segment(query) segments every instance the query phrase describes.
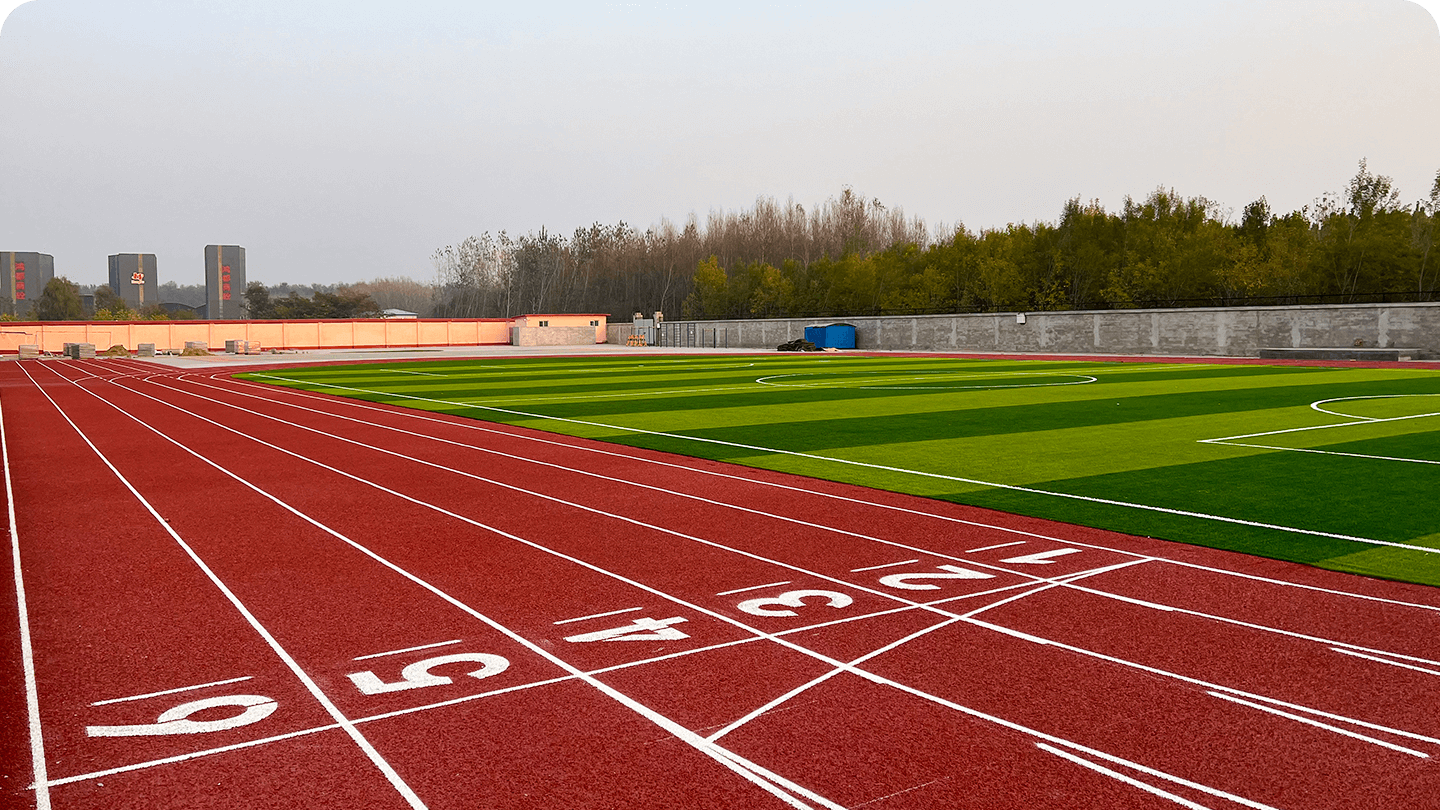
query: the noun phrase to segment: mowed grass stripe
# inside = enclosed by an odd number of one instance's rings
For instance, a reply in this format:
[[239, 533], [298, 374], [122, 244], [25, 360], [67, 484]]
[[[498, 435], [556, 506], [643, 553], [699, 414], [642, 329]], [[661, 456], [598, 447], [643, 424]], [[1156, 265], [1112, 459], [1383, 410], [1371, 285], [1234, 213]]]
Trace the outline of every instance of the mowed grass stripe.
[[[1440, 486], [1440, 466], [1202, 443], [1204, 439], [1348, 421], [1309, 407], [1322, 399], [1440, 393], [1440, 376], [1429, 370], [1328, 369], [1252, 366], [1149, 366], [1134, 364], [768, 356], [721, 364], [711, 357], [642, 367], [630, 358], [487, 360], [488, 370], [450, 361], [442, 365], [447, 378], [375, 373], [376, 369], [354, 365], [283, 372], [283, 384], [842, 481], [1399, 579], [1440, 584], [1440, 566], [1418, 560], [1439, 555], [1394, 548], [1382, 554], [1358, 543], [915, 475], [785, 454], [802, 453], [953, 477], [1397, 543], [1440, 536], [1440, 511], [1428, 508]], [[1440, 447], [1440, 417], [1291, 433], [1306, 445], [1384, 448], [1377, 455], [1424, 457]], [[1054, 387], [921, 389], [904, 387], [913, 379], [1007, 384], [1026, 377], [1083, 374], [1097, 377], [1094, 383]], [[806, 374], [826, 385], [779, 387], [755, 382], [777, 374]], [[845, 384], [846, 376], [894, 381], [890, 388]], [[1398, 407], [1387, 403], [1373, 410], [1390, 414]], [[423, 363], [405, 367], [429, 370], [442, 364]]]

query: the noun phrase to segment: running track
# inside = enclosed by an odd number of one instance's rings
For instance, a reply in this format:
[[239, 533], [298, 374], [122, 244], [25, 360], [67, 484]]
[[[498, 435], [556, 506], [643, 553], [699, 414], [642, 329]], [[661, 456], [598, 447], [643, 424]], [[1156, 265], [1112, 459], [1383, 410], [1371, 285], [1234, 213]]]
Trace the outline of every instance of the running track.
[[651, 808], [1426, 808], [1440, 805], [1440, 592], [883, 492], [254, 384], [126, 360], [6, 362], [0, 375], [11, 551], [0, 719], [0, 805], [22, 807]]

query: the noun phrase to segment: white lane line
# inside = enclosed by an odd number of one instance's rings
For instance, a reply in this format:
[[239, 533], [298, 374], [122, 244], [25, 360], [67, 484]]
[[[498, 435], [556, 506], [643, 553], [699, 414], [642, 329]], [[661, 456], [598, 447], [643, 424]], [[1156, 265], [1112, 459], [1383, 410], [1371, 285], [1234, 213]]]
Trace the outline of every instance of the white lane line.
[[966, 620], [970, 623], [1041, 646], [1048, 646], [1113, 664], [1199, 687], [1208, 690], [1217, 690], [1320, 717], [1440, 746], [1440, 739], [1328, 712], [1231, 687], [1187, 676], [1058, 641], [1039, 637], [974, 618]]
[[1205, 806], [1197, 803], [1101, 765], [1044, 743], [1035, 743], [1038, 748], [1056, 756], [1060, 757], [1093, 771], [1104, 775], [1151, 794], [1168, 800], [1192, 810], [1210, 810]]
[[[611, 517], [637, 525], [744, 555], [834, 582], [852, 587], [860, 587], [868, 592], [899, 601], [906, 601], [892, 593], [879, 591], [802, 568], [790, 565], [764, 557], [743, 552], [728, 546], [661, 527], [657, 525], [628, 518], [598, 509], [586, 506], [521, 488], [516, 486], [417, 458], [335, 434], [270, 415], [247, 411], [253, 415], [369, 449], [469, 478], [492, 484], [598, 514]], [[946, 559], [966, 562], [967, 564], [1029, 578], [1037, 582], [1045, 582], [1054, 581], [1029, 572], [1021, 571], [976, 561], [972, 558], [963, 558], [876, 537], [846, 530], [741, 506], [714, 501], [698, 496], [681, 493], [673, 493], [692, 500], [728, 507], [735, 510], [764, 516], [787, 522], [837, 533], [912, 551], [917, 551]], [[1161, 611], [1178, 612], [1268, 632], [1311, 640], [1326, 644], [1338, 644], [1381, 653], [1392, 654], [1387, 651], [1375, 650], [1341, 641], [1320, 638], [1216, 615], [1169, 606], [1075, 585], [1066, 586], [1097, 596]], [[587, 476], [603, 480], [632, 484], [645, 489], [670, 492], [653, 486], [624, 481], [626, 480], [578, 470], [573, 470]], [[183, 391], [167, 386], [160, 387], [237, 410], [245, 410], [237, 406], [195, 393]], [[523, 461], [530, 461], [536, 465], [566, 470], [571, 469], [553, 463], [536, 461], [497, 451], [488, 451], [494, 454]], [[1132, 557], [1148, 560], [1160, 559], [1127, 552], [1120, 552]], [[412, 432], [394, 428], [389, 429], [409, 434]], [[300, 410], [310, 411], [311, 409], [292, 406]], [[184, 410], [175, 405], [168, 403], [171, 407]], [[1025, 532], [1015, 532], [1035, 536], [1040, 536]], [[440, 439], [441, 443], [451, 443], [446, 440]], [[288, 454], [292, 452], [277, 447]], [[1083, 542], [1073, 545], [1086, 546]], [[412, 434], [425, 438], [424, 434]], [[364, 423], [363, 420], [348, 420]], [[224, 428], [239, 433], [232, 428]], [[348, 417], [338, 417], [344, 419]]]
[[967, 550], [965, 553], [970, 554], [1010, 547], [1026, 544], [1026, 541], [1016, 541], [1014, 542], [987, 546], [979, 548]]
[[[891, 687], [944, 707], [993, 724], [1127, 766], [1158, 777], [1178, 782], [1202, 791], [1221, 796], [1257, 810], [1275, 810], [1267, 806], [1154, 769], [1124, 759], [993, 715], [988, 714], [872, 673], [858, 667], [854, 667], [785, 639], [746, 624], [740, 620], [709, 609], [602, 567], [480, 522], [438, 506], [388, 488], [351, 473], [343, 471], [243, 432], [152, 396], [121, 386], [116, 386], [143, 397], [165, 405], [248, 439], [360, 483], [365, 484], [393, 496], [424, 507], [511, 540], [608, 577], [738, 628], [753, 635], [767, 638], [787, 648], [835, 667], [839, 667], [879, 685]], [[448, 600], [460, 608], [477, 616], [481, 615], [428, 583], [333, 530], [242, 478], [150, 426], [146, 425], [152, 431], [258, 492], [295, 514], [339, 538], [386, 566]], [[681, 738], [698, 748], [705, 746], [714, 748], [701, 748], [708, 753], [712, 750], [717, 752], [716, 756], [732, 758], [736, 755], [682, 728], [677, 733], [678, 737], [681, 733], [694, 736], [694, 743], [689, 736]], [[929, 608], [895, 595], [864, 589], [893, 600], [915, 605], [947, 617], [958, 618], [957, 614], [935, 608]], [[723, 549], [728, 547], [671, 530], [658, 529], [673, 535]], [[569, 671], [573, 668], [517, 635], [516, 640], [535, 649], [547, 658], [551, 658]], [[110, 402], [111, 407], [144, 426], [144, 422]], [[853, 587], [858, 586], [813, 572], [808, 572], [817, 577]], [[763, 557], [734, 549], [729, 549], [738, 555], [764, 561]], [[794, 570], [804, 571], [800, 567], [769, 560], [773, 564]], [[641, 525], [649, 525], [617, 515], [611, 515], [617, 519]], [[579, 509], [599, 513], [599, 510], [576, 505]], [[769, 790], [771, 786], [762, 781], [756, 783]], [[753, 771], [758, 766], [752, 765], [741, 769]], [[602, 689], [608, 694], [614, 691], [602, 685]], [[1053, 581], [1036, 577], [1037, 582], [1048, 582]], [[790, 797], [775, 793], [788, 801]], [[640, 711], [651, 712], [641, 705]], [[629, 700], [621, 693], [618, 698]], [[546, 496], [540, 496], [550, 500], [559, 500]]]
[[863, 568], [851, 569], [851, 573], [858, 573], [912, 564], [919, 562], [918, 558], [909, 560], [867, 567]]
[[1072, 585], [1067, 587], [1096, 596], [1161, 611], [1178, 613], [1294, 638], [1301, 639], [1325, 645], [1332, 645], [1424, 663], [1440, 665], [1440, 662], [1367, 647], [1340, 640], [1331, 639], [1227, 617], [1179, 607], [1165, 605], [1076, 585]]
[[[231, 590], [163, 518], [153, 506], [111, 462], [26, 370], [27, 376], [94, 453], [184, 551], [286, 665], [312, 695], [382, 773], [406, 802], [416, 810], [428, 810], [425, 804], [384, 758], [330, 700], [319, 687]], [[52, 370], [60, 379], [102, 401], [107, 401]]]
[[568, 619], [553, 622], [554, 625], [560, 625], [592, 619], [634, 612], [642, 610], [642, 607], [631, 608], [618, 610]]
[[759, 590], [791, 584], [791, 581], [778, 582], [736, 589], [718, 593], [717, 596], [723, 596], [741, 593], [750, 591]]
[[[364, 400], [318, 393], [304, 389], [258, 383], [210, 374], [207, 379], [266, 392], [267, 396], [247, 394], [234, 388], [196, 382], [183, 379], [194, 375], [187, 372], [174, 379], [279, 405], [488, 453], [498, 453], [487, 448], [347, 416], [330, 411], [309, 408], [276, 398], [275, 394], [284, 394], [308, 401], [372, 412], [411, 421], [429, 423], [531, 443], [552, 446], [637, 463], [673, 469], [704, 476], [719, 478], [925, 518], [1122, 554], [1226, 576], [1343, 597], [1439, 612], [1440, 606], [1405, 601], [1277, 579], [1179, 560], [1143, 554], [1113, 547], [1060, 538], [997, 524], [968, 520], [916, 509], [811, 489], [605, 449], [601, 447], [558, 440], [564, 434], [550, 434], [553, 438], [503, 430], [468, 418], [438, 415], [428, 411], [380, 405]], [[679, 497], [696, 497], [683, 493], [669, 491]]]
[[251, 680], [253, 676], [244, 676], [235, 678], [190, 686], [181, 687], [143, 694], [125, 697], [115, 698], [93, 702], [90, 706], [99, 706], [144, 699], [187, 691], [197, 690], [206, 688]]
[[[51, 780], [48, 785], [54, 786], [95, 779], [118, 773], [149, 768], [200, 757], [340, 728], [334, 723], [242, 743], [195, 751], [180, 755]], [[352, 719], [357, 725], [471, 702], [485, 698], [579, 679], [569, 674], [514, 686]], [[586, 671], [592, 676], [722, 649], [770, 640], [759, 635], [744, 638]], [[775, 636], [789, 636], [837, 625], [860, 621], [917, 609], [909, 606], [900, 607], [779, 631]], [[936, 600], [928, 604], [936, 605], [976, 598], [1028, 586], [1029, 582], [995, 589]]]
[[1220, 692], [1210, 691], [1206, 693], [1214, 697], [1282, 717], [1297, 722], [1398, 752], [1407, 754], [1418, 758], [1429, 759], [1429, 754], [1400, 746], [1392, 743], [1285, 711]]
[[47, 767], [39, 709], [38, 693], [27, 600], [24, 582], [8, 448], [8, 441], [5, 429], [3, 407], [0, 407], [0, 457], [3, 461], [14, 583], [17, 600], [17, 614], [31, 759], [37, 810], [48, 810], [51, 806], [47, 778]]
[[[1384, 664], [1440, 677], [1440, 670], [1434, 670], [1395, 661], [1373, 655], [1369, 655], [1350, 649], [1345, 649], [1338, 647], [1332, 647], [1332, 650], [1343, 654], [1365, 659]], [[1425, 660], [1423, 659], [1411, 658], [1411, 660]], [[1438, 662], [1427, 662], [1432, 664]]]
[[1129, 508], [1226, 523], [1389, 547], [1401, 548], [1427, 553], [1440, 554], [1440, 550], [1407, 544], [1248, 520], [1187, 510], [1033, 488], [847, 459], [695, 436], [555, 416], [485, 405], [460, 403], [451, 401], [316, 382], [311, 383], [268, 374], [256, 374], [261, 377], [383, 396], [492, 411], [511, 415], [666, 438], [704, 443], [825, 462], [1013, 491]]
[[[498, 631], [564, 670], [584, 681], [589, 685], [631, 710], [753, 784], [794, 807], [809, 810], [809, 806], [799, 801], [782, 787], [785, 780], [752, 763], [740, 764], [738, 756], [707, 742], [699, 735], [593, 677], [535, 643], [528, 640], [425, 580], [417, 576], [284, 501], [166, 434], [112, 402], [56, 373], [62, 379], [167, 441], [298, 517], [369, 557], [389, 569]], [[560, 557], [568, 559], [578, 564], [613, 577], [618, 577], [590, 564], [565, 556], [519, 537], [448, 512], [433, 505], [428, 506], [433, 509], [465, 521], [507, 538]], [[299, 458], [305, 457], [254, 437], [245, 434], [196, 414], [191, 414], [211, 424]], [[343, 717], [337, 709], [331, 715], [349, 732], [353, 731], [352, 738], [364, 739], [350, 721]], [[179, 407], [121, 385], [113, 384], [118, 388], [168, 406], [183, 413], [191, 413]], [[310, 459], [305, 459], [315, 465], [361, 482], [365, 480]], [[424, 502], [365, 481], [370, 485], [406, 500], [420, 504]], [[183, 546], [183, 541], [162, 521], [152, 507], [151, 512]], [[673, 601], [679, 601], [674, 597], [649, 588], [645, 589]], [[845, 810], [839, 806], [828, 802], [824, 805], [834, 810]], [[423, 810], [424, 806], [415, 796], [417, 810]], [[190, 552], [198, 564], [204, 564]], [[324, 700], [323, 693], [319, 693], [316, 686], [317, 695]], [[313, 684], [306, 675], [306, 685]], [[759, 630], [751, 630], [758, 635], [763, 635]], [[227, 590], [233, 601], [239, 603]], [[735, 625], [745, 627], [736, 620]], [[256, 627], [263, 633], [257, 622]], [[138, 499], [139, 494], [132, 489]], [[223, 589], [223, 584], [215, 580]], [[396, 773], [395, 780], [400, 779]], [[641, 588], [638, 583], [632, 583]]]
[[402, 649], [359, 656], [352, 659], [356, 661], [365, 660], [417, 651], [451, 645], [460, 643], [461, 640], [453, 640], [422, 645]]

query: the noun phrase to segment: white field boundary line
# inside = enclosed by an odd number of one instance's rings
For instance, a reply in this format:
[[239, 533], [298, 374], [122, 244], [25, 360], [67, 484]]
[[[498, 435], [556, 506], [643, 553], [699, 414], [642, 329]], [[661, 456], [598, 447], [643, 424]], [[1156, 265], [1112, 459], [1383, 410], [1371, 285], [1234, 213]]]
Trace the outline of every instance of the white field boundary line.
[[[437, 506], [389, 489], [381, 485], [329, 466], [317, 461], [269, 443], [174, 405], [126, 387], [116, 385], [122, 389], [163, 404], [183, 413], [188, 413], [195, 417], [258, 443], [265, 445], [356, 481], [370, 486], [407, 501], [423, 506], [440, 513], [559, 558], [567, 560], [575, 564], [640, 589], [678, 605], [729, 624], [753, 635], [764, 637], [796, 652], [815, 659], [834, 667], [844, 668], [846, 671], [882, 686], [889, 686], [941, 706], [991, 723], [1010, 730], [1075, 750], [1135, 769], [1154, 777], [1174, 782], [1259, 810], [1276, 810], [1266, 805], [1256, 802], [1170, 774], [1144, 766], [1063, 738], [1058, 737], [948, 700], [845, 663], [791, 642], [786, 639], [750, 626], [741, 621], [693, 603], [673, 594], [660, 590], [588, 562], [549, 548], [543, 545], [486, 525], [480, 522]], [[424, 582], [362, 546], [354, 544], [368, 555], [418, 582]], [[224, 471], [223, 467], [209, 460], [150, 426], [145, 426], [195, 456], [204, 459], [212, 466]], [[267, 497], [298, 515], [304, 514], [267, 493]], [[226, 471], [228, 475], [256, 490], [260, 490], [236, 474]], [[116, 410], [129, 416], [132, 420], [145, 424], [142, 420], [127, 413], [117, 405], [109, 403]], [[931, 608], [932, 611], [951, 618], [958, 617], [958, 614]], [[737, 756], [712, 743], [704, 744], [714, 746], [714, 750], [726, 752], [726, 756]], [[305, 518], [319, 527], [324, 525], [305, 515]], [[904, 602], [910, 601], [887, 594], [890, 598]], [[327, 531], [337, 536], [342, 536], [327, 527]], [[87, 392], [99, 399], [108, 402], [92, 392]], [[736, 552], [746, 556], [756, 556], [741, 552]], [[794, 783], [783, 782], [788, 787]], [[853, 588], [853, 584], [841, 583]], [[710, 545], [710, 541], [699, 540]], [[923, 605], [912, 603], [923, 609]], [[795, 565], [785, 567], [796, 569]], [[771, 774], [776, 779], [782, 778]], [[696, 735], [701, 742], [705, 741]], [[1042, 582], [1050, 582], [1041, 578]], [[435, 593], [441, 593], [437, 588]], [[825, 579], [834, 579], [821, 576]]]
[[1436, 396], [1440, 394], [1402, 394], [1398, 395], [1378, 395], [1336, 398], [1311, 402], [1310, 408], [1319, 412], [1356, 421], [1247, 434], [1236, 436], [1198, 440], [1198, 443], [1292, 452], [1298, 452], [1375, 460], [1404, 462], [1440, 465], [1440, 461], [1434, 460], [1352, 453], [1314, 448], [1301, 448], [1264, 444], [1244, 443], [1236, 440], [1291, 433], [1385, 423], [1440, 416], [1440, 412], [1427, 413], [1385, 418], [1358, 416], [1325, 409], [1318, 406], [1333, 402], [1375, 399], [1387, 399]]
[[51, 806], [47, 778], [47, 765], [44, 746], [28, 607], [24, 582], [19, 538], [3, 408], [0, 406], [0, 457], [3, 461], [14, 584], [17, 601], [18, 625], [32, 771], [37, 810], [48, 810]]
[[[316, 733], [338, 729], [338, 725], [332, 723], [240, 743], [195, 751], [159, 759], [51, 780], [48, 785], [55, 786], [96, 779], [118, 773], [146, 769], [244, 748], [248, 748]], [[522, 684], [352, 719], [358, 725], [428, 711], [520, 691], [576, 680], [577, 676], [569, 674]], [[769, 640], [755, 635], [748, 637], [586, 671], [590, 675], [595, 676], [726, 648]], [[776, 632], [775, 636], [790, 636], [828, 627], [911, 611], [917, 608], [902, 606], [881, 611], [798, 627]], [[943, 598], [929, 603], [936, 605], [982, 597], [995, 593], [1026, 587], [1031, 583], [1019, 583], [990, 590]]]
[[1039, 489], [885, 465], [709, 438], [629, 427], [591, 421], [552, 416], [524, 411], [393, 393], [388, 393], [318, 382], [307, 382], [269, 374], [257, 374], [257, 376], [305, 385], [313, 385], [389, 397], [429, 402], [457, 407], [492, 411], [520, 417], [547, 420], [617, 431], [711, 444], [830, 463], [846, 465], [1005, 490], [1129, 508], [1245, 526], [1417, 551], [1424, 553], [1440, 554], [1440, 550], [1407, 544], [1248, 520], [1193, 511]]
[[[1321, 411], [1328, 414], [1352, 419], [1356, 421], [1282, 429], [1215, 438], [1198, 440], [1199, 443], [1222, 443], [1240, 439], [1314, 431], [1411, 420], [1415, 419], [1440, 416], [1440, 412], [1426, 413], [1384, 418], [1364, 417]], [[1402, 396], [1440, 396], [1440, 394], [1412, 394], [1410, 395], [1387, 395], [1362, 398], [1396, 398]], [[1316, 405], [1337, 400], [1321, 400], [1311, 404], [1312, 409]]]
[[[822, 371], [772, 375], [756, 379], [756, 383], [774, 388], [789, 389], [891, 390], [1002, 390], [1023, 388], [1068, 386], [1097, 383], [1098, 379], [1092, 375], [1063, 372], [997, 372], [986, 374], [954, 374], [942, 370], [901, 372], [848, 370]], [[871, 385], [858, 385], [843, 379], [811, 384], [776, 383], [771, 380], [810, 376], [843, 375], [857, 377], [868, 374], [883, 375], [890, 379], [902, 381], [917, 381], [926, 376], [943, 375], [952, 380], [1034, 377], [1074, 377], [1082, 379], [1070, 382], [1036, 383], [1013, 385], [979, 385], [963, 386], [935, 385], [925, 386], [888, 384], [880, 380]]]
[[1440, 465], [1440, 460], [1434, 460], [1351, 453], [1310, 448], [1295, 448], [1291, 447], [1208, 440], [1200, 440], [1201, 443], [1207, 443], [1219, 446], [1225, 446], [1307, 453], [1374, 460]]
[[[786, 563], [671, 530], [655, 524], [643, 522], [526, 489], [520, 487], [386, 449], [258, 412], [247, 411], [247, 413], [348, 443], [468, 478], [588, 511], [626, 521], [641, 527], [669, 533], [675, 536], [749, 556], [761, 561], [792, 568], [806, 574], [895, 599], [893, 594], [803, 568], [792, 567]], [[794, 524], [912, 551], [916, 551], [940, 558], [1027, 578], [1040, 582], [1055, 582], [1029, 572], [977, 561], [973, 559], [952, 555], [835, 527], [722, 502], [602, 475], [493, 451], [485, 450], [491, 453], [534, 463], [543, 466], [576, 472], [599, 479], [672, 494]], [[1256, 630], [1305, 639], [1328, 645], [1336, 644], [1370, 652], [1405, 657], [1398, 653], [1370, 648], [1350, 642], [1325, 639], [1223, 616], [1126, 597], [1096, 589], [1065, 585], [1092, 595], [1164, 611], [1172, 611]], [[238, 406], [200, 395], [151, 382], [158, 387], [241, 410]], [[1120, 551], [1140, 561], [1153, 561], [1155, 559]], [[404, 433], [409, 433], [397, 428], [387, 428]], [[290, 405], [300, 410], [311, 409]], [[435, 440], [450, 443], [442, 438]]]
[[[56, 372], [62, 379], [215, 469], [428, 591], [503, 634], [658, 726], [734, 773], [794, 807], [810, 810], [809, 806], [796, 799], [789, 781], [752, 763], [741, 764], [731, 752], [720, 753], [720, 747], [706, 742], [698, 735], [600, 681], [431, 584], [301, 511], [138, 418], [103, 397]], [[331, 714], [348, 730], [354, 726], [336, 710]], [[833, 810], [844, 810], [833, 803], [821, 802]], [[521, 539], [512, 535], [504, 535], [513, 539]], [[123, 390], [131, 390], [113, 383]]]
[[[243, 603], [171, 526], [70, 417], [23, 367], [24, 373], [95, 454], [225, 597], [292, 672], [323, 708], [347, 734], [385, 777], [408, 805], [416, 810], [426, 810], [426, 805], [364, 736], [329, 699], [314, 681]], [[37, 782], [35, 786], [38, 794], [42, 783]], [[55, 372], [62, 379], [69, 380]]]
[[[518, 397], [492, 397], [476, 400], [490, 404], [542, 404], [600, 399], [620, 399], [697, 393], [732, 392], [769, 393], [768, 388], [789, 388], [794, 389], [834, 387], [865, 390], [861, 387], [840, 385], [828, 386], [779, 385], [763, 382], [763, 377], [751, 383], [738, 386], [695, 388], [657, 389], [638, 392], [613, 392], [605, 394], [579, 395], [542, 395]], [[1040, 386], [978, 386], [944, 387], [935, 390], [966, 390], [972, 389], [1001, 390], [1010, 388], [1037, 387], [1084, 384], [1099, 381], [1092, 376], [1082, 382], [1068, 383], [1051, 383]], [[457, 382], [483, 377], [491, 378], [496, 375], [448, 375], [438, 375]], [[1107, 369], [1085, 369], [1089, 373], [1115, 373], [1136, 372], [1140, 369]], [[1053, 376], [1089, 376], [1085, 373], [1055, 372]], [[932, 390], [928, 387], [915, 388], [900, 388], [896, 390]], [[622, 370], [598, 370], [601, 373], [622, 373]], [[757, 365], [752, 363], [741, 366], [729, 366], [723, 368], [741, 368]], [[195, 373], [194, 369], [183, 369], [180, 373]], [[996, 372], [1000, 376], [1013, 376], [1007, 373]], [[885, 386], [881, 391], [897, 387]], [[596, 373], [596, 370], [587, 370], [587, 374]], [[941, 370], [929, 373], [948, 373]], [[375, 369], [372, 371], [385, 371], [388, 369]], [[993, 376], [982, 374], [973, 377]], [[714, 369], [706, 368], [699, 370], [708, 371]], [[255, 373], [242, 371], [233, 373]]]
[[[463, 417], [444, 418], [429, 411], [396, 408], [358, 399], [330, 395], [284, 386], [259, 384], [210, 373], [207, 378], [268, 392], [271, 396], [258, 396], [254, 398], [377, 427], [385, 427], [484, 452], [498, 451], [345, 416], [337, 413], [306, 408], [274, 398], [273, 394], [280, 393], [309, 401], [364, 410], [408, 420], [419, 421], [639, 463], [723, 479], [952, 523], [1098, 550], [1143, 557], [1148, 560], [1206, 572], [1318, 593], [1438, 612], [1440, 606], [1406, 601], [1300, 583], [1152, 555], [1143, 555], [1114, 547], [1061, 538], [998, 524], [969, 520], [931, 512], [811, 489], [609, 450], [587, 444], [574, 444], [549, 438], [503, 430]], [[184, 378], [198, 375], [187, 373], [174, 378], [180, 382], [195, 382]], [[205, 386], [238, 393], [232, 388]], [[925, 549], [926, 554], [945, 556]], [[548, 434], [559, 438], [564, 434]]]

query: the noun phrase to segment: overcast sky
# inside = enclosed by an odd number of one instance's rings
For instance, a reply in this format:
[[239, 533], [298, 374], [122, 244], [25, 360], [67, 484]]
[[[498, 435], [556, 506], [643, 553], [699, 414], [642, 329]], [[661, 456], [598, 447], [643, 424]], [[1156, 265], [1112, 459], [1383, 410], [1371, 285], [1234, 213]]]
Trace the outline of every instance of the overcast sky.
[[973, 230], [1055, 218], [1068, 197], [1098, 198], [1111, 209], [1162, 184], [1239, 209], [1263, 194], [1282, 212], [1344, 187], [1361, 158], [1395, 180], [1407, 202], [1425, 197], [1440, 165], [1440, 28], [1422, 5], [1406, 0], [1109, 0], [971, 0], [895, 3], [487, 3], [453, 0], [31, 0], [9, 14], [0, 36], [0, 247], [53, 253], [57, 272], [83, 283], [103, 283], [111, 252], [156, 252], [160, 281], [201, 284], [204, 244], [243, 244], [251, 280], [329, 283], [401, 274], [429, 281], [432, 251], [483, 231], [571, 230], [595, 222], [638, 225], [748, 206], [761, 194], [811, 205], [848, 187], [936, 224], [962, 222]]

